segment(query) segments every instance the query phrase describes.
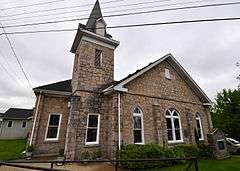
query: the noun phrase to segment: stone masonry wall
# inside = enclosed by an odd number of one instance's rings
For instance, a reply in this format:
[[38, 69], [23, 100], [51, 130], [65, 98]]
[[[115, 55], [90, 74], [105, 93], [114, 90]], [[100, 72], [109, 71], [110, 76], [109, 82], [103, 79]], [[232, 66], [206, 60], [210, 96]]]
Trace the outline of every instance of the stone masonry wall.
[[[67, 148], [65, 152], [67, 159], [84, 159], [88, 153], [92, 159], [97, 153], [101, 152], [101, 157], [107, 158], [114, 155], [116, 153], [112, 152], [116, 149], [116, 143], [115, 139], [116, 135], [116, 122], [117, 122], [115, 113], [117, 109], [116, 108], [115, 104], [118, 104], [114, 101], [118, 100], [113, 96], [102, 96], [98, 93], [92, 93], [80, 91], [77, 91], [75, 96], [72, 99], [70, 116], [69, 117], [70, 124], [67, 133]], [[88, 114], [100, 114], [100, 131], [99, 144], [93, 145], [86, 145], [85, 139], [86, 137], [87, 120]]]
[[[53, 95], [55, 96], [48, 95], [44, 94], [46, 95], [42, 95], [39, 111], [37, 119], [35, 132], [34, 137], [33, 146], [34, 144], [34, 154], [35, 156], [40, 155], [56, 155], [58, 154], [60, 149], [64, 149], [65, 145], [65, 139], [67, 126], [69, 111], [68, 104], [69, 98], [67, 97]], [[62, 118], [60, 128], [59, 140], [57, 141], [46, 141], [45, 138], [49, 115], [52, 113], [57, 113], [62, 114]]]
[[[114, 50], [109, 48], [105, 47], [92, 43], [82, 40], [80, 43], [77, 51], [75, 57], [73, 72], [73, 81], [72, 79], [73, 93], [77, 90], [95, 91], [103, 85], [107, 84], [113, 81], [114, 71]], [[96, 67], [95, 64], [95, 49], [102, 50], [102, 67]]]
[[[151, 70], [126, 85], [129, 91], [123, 94], [121, 99], [122, 103], [122, 110], [123, 120], [122, 118], [123, 125], [122, 129], [123, 139], [124, 144], [129, 144], [133, 143], [133, 120], [132, 115], [134, 107], [138, 106], [143, 110], [144, 125], [145, 143], [157, 143], [163, 145], [167, 145], [167, 136], [165, 114], [168, 109], [172, 108], [176, 109], [179, 113], [181, 118], [181, 122], [183, 133], [184, 143], [195, 143], [194, 132], [194, 128], [196, 127], [195, 114], [198, 112], [200, 115], [203, 128], [204, 138], [205, 143], [207, 139], [206, 135], [212, 127], [211, 119], [208, 108], [204, 107], [199, 99], [185, 82], [167, 62], [162, 63]], [[172, 78], [171, 80], [165, 79], [164, 68], [169, 68]]]

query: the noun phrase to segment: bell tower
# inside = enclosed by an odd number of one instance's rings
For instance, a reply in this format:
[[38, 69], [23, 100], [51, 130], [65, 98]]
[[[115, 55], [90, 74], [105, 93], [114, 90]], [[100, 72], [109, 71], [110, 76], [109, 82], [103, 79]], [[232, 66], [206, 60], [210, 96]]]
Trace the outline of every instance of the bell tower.
[[75, 57], [73, 71], [72, 86], [73, 92], [78, 90], [83, 91], [94, 91], [111, 82], [114, 80], [114, 52], [115, 48], [119, 45], [118, 41], [112, 39], [112, 36], [107, 33], [106, 26], [106, 22], [104, 21], [99, 3], [99, 1], [97, 0], [91, 13], [86, 25], [79, 24], [78, 30], [74, 41], [71, 50], [71, 52], [75, 54]]
[[[88, 148], [85, 141], [87, 120], [88, 116], [93, 113], [98, 114], [102, 119], [107, 117], [107, 109], [99, 90], [110, 83], [114, 80], [114, 50], [119, 45], [118, 41], [112, 39], [112, 36], [107, 33], [106, 27], [106, 23], [103, 19], [99, 3], [97, 0], [88, 20], [86, 25], [79, 24], [78, 30], [71, 49], [71, 52], [75, 54], [74, 64], [72, 78], [72, 93], [70, 107], [70, 112], [68, 122], [65, 146], [65, 154], [68, 159], [80, 159], [83, 155], [84, 151]], [[101, 143], [106, 135], [101, 133], [102, 129], [100, 128], [99, 140], [100, 144], [95, 150], [103, 150], [105, 147]]]

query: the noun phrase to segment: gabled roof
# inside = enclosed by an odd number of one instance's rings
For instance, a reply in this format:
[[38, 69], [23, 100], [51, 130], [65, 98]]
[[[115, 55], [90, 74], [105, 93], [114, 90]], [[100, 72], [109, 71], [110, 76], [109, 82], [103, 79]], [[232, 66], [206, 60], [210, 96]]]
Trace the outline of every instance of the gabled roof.
[[33, 113], [33, 109], [27, 109], [15, 108], [11, 108], [7, 110], [4, 114], [4, 119], [27, 119], [31, 117], [32, 117]]
[[68, 92], [72, 92], [71, 83], [71, 79], [67, 80], [66, 80], [50, 84], [34, 88], [33, 90], [35, 91], [46, 90], [55, 91]]
[[186, 71], [180, 64], [173, 56], [172, 54], [168, 54], [163, 57], [148, 65], [139, 70], [138, 70], [132, 74], [131, 74], [119, 81], [113, 85], [110, 86], [104, 90], [103, 91], [103, 92], [107, 92], [112, 90], [121, 91], [128, 91], [128, 89], [124, 87], [126, 84], [130, 82], [136, 78], [140, 76], [154, 67], [158, 65], [164, 61], [168, 61], [168, 62], [178, 73], [192, 89], [195, 93], [200, 99], [203, 103], [211, 103], [211, 101], [203, 91], [191, 77]]

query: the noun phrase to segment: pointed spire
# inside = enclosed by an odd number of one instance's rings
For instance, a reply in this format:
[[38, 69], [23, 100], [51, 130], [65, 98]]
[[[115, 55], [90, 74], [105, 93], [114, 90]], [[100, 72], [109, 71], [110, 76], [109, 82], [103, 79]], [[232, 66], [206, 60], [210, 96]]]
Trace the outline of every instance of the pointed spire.
[[97, 0], [95, 3], [94, 7], [87, 22], [86, 27], [88, 29], [93, 29], [94, 31], [95, 27], [95, 24], [98, 19], [103, 18], [100, 6], [99, 1]]

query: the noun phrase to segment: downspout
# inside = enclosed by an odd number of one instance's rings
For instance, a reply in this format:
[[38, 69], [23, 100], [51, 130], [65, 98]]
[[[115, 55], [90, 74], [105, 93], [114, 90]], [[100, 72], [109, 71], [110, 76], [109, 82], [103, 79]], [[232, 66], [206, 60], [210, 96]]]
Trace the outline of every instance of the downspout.
[[118, 150], [121, 150], [121, 94], [122, 93], [118, 92]]
[[33, 137], [35, 129], [36, 122], [38, 114], [40, 104], [42, 92], [40, 91], [39, 97], [38, 98], [36, 110], [34, 120], [31, 134], [30, 139], [29, 145], [32, 145]]

